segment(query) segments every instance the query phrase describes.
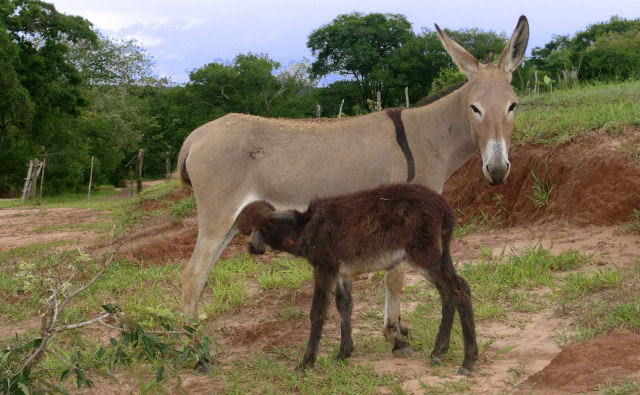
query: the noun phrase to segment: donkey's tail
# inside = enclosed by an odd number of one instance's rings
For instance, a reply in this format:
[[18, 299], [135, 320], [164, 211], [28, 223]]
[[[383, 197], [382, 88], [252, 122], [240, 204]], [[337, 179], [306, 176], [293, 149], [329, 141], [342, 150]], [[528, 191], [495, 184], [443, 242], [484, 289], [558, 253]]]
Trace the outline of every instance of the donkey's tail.
[[184, 145], [179, 155], [178, 164], [178, 175], [180, 180], [182, 184], [185, 188], [192, 189], [192, 185], [186, 166], [186, 161], [188, 157], [189, 153], [187, 148]]

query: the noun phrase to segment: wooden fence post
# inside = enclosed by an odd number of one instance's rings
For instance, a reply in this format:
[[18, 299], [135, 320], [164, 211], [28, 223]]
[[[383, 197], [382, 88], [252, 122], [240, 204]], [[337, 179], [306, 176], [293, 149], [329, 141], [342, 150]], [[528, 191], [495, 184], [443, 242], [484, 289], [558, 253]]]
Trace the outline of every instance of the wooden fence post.
[[321, 105], [317, 104], [319, 105], [316, 105], [316, 114], [317, 118], [320, 118], [321, 114]]
[[29, 166], [28, 172], [23, 189], [22, 198], [21, 196], [21, 201], [24, 201], [26, 197], [30, 190], [30, 184], [32, 176], [33, 166], [33, 160], [31, 160]]
[[42, 165], [39, 161], [38, 158], [34, 158], [34, 166], [32, 174], [32, 179], [30, 183], [29, 198], [29, 200], [35, 200], [37, 187], [37, 181]]
[[406, 104], [406, 108], [409, 108], [410, 106], [408, 91], [408, 87], [409, 86], [405, 87], [405, 94]]
[[166, 166], [166, 179], [169, 180], [171, 176], [170, 156], [171, 152], [171, 145], [167, 145], [166, 158], [165, 164]]
[[92, 181], [92, 176], [94, 160], [94, 156], [92, 156], [91, 159], [90, 173], [90, 177], [88, 189], [88, 202], [90, 202], [90, 196]]
[[342, 114], [342, 110], [344, 102], [344, 99], [342, 99], [341, 104], [339, 108], [338, 118], [341, 118]]
[[42, 174], [40, 180], [40, 189], [38, 201], [38, 204], [40, 204], [42, 196], [43, 186], [43, 182], [45, 173], [46, 159], [47, 155], [45, 152], [45, 157], [42, 163]]
[[140, 194], [142, 190], [142, 165], [143, 161], [144, 149], [140, 149], [138, 153], [137, 160], [137, 167], [136, 171], [137, 175], [137, 190], [138, 194]]
[[377, 111], [381, 111], [381, 92], [379, 91], [377, 91], [377, 108], [376, 106]]
[[129, 164], [130, 182], [130, 196], [132, 199], [134, 195], [133, 178], [133, 173], [132, 166], [133, 165]]

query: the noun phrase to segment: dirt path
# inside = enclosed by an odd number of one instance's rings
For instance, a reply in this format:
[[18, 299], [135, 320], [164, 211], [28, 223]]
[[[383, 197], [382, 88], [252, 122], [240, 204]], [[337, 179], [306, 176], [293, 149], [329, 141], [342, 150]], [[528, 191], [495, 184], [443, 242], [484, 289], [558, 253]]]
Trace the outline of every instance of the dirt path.
[[99, 212], [89, 209], [67, 208], [51, 208], [47, 209], [33, 208], [12, 208], [10, 209], [0, 209], [0, 251], [6, 251], [18, 247], [42, 243], [47, 243], [59, 241], [68, 241], [79, 244], [85, 244], [101, 235], [94, 230], [89, 229], [91, 224], [105, 220], [105, 213]]

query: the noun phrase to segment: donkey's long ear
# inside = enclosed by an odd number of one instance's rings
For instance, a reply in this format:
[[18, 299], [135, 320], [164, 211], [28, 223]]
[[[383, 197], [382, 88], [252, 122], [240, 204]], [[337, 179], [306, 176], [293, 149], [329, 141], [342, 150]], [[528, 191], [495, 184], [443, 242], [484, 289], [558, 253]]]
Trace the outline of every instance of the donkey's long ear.
[[445, 49], [450, 55], [462, 74], [463, 74], [469, 78], [479, 69], [479, 61], [471, 54], [461, 46], [449, 37], [441, 30], [437, 24], [434, 24], [439, 37]]
[[526, 17], [522, 15], [519, 20], [517, 25], [508, 44], [504, 49], [500, 57], [498, 64], [504, 71], [510, 74], [521, 64], [524, 57], [529, 37], [529, 25]]

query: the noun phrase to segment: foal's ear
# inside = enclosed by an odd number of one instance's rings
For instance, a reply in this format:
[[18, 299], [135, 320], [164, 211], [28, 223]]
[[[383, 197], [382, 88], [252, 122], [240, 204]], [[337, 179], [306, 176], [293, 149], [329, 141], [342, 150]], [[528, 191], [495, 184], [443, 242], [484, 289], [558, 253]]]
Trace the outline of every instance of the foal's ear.
[[518, 23], [507, 46], [504, 49], [497, 65], [510, 75], [521, 63], [524, 57], [529, 37], [529, 26], [527, 18], [523, 15], [519, 19]]
[[436, 31], [445, 49], [449, 54], [461, 73], [470, 78], [479, 68], [479, 62], [474, 56], [461, 46], [450, 38], [446, 33], [441, 30], [437, 24], [435, 24]]

